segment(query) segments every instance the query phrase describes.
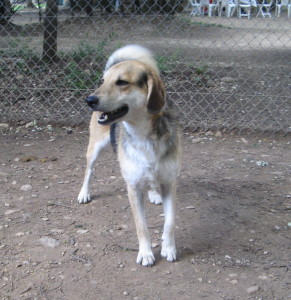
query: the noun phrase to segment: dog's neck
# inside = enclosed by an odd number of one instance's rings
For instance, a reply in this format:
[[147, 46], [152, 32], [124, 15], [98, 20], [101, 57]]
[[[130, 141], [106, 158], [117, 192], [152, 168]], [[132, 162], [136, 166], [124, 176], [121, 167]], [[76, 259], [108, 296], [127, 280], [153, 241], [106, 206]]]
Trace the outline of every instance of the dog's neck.
[[152, 132], [153, 125], [151, 116], [150, 116], [145, 117], [135, 119], [137, 120], [128, 121], [124, 121], [122, 122], [127, 133], [133, 138], [139, 140], [148, 138]]

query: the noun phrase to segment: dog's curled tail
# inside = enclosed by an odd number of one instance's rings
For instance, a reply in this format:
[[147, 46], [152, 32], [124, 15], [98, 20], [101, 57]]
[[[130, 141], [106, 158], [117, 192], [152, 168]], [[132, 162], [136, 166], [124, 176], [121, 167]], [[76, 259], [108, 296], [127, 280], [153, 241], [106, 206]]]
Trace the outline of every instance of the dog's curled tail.
[[159, 72], [156, 61], [154, 58], [153, 54], [147, 49], [139, 45], [127, 45], [115, 51], [109, 58], [106, 64], [105, 68], [105, 72], [111, 67], [114, 65], [123, 61], [132, 60], [137, 60], [142, 62], [150, 66], [156, 70], [157, 74], [159, 74]]

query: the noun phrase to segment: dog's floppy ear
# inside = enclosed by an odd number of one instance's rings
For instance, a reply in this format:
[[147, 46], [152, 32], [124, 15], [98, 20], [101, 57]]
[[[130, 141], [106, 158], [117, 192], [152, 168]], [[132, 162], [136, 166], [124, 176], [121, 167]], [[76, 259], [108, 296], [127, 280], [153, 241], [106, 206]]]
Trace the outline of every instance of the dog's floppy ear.
[[147, 81], [148, 90], [147, 105], [147, 109], [149, 113], [154, 114], [158, 114], [162, 109], [165, 103], [165, 93], [164, 86], [162, 81], [157, 75], [153, 74], [149, 74]]

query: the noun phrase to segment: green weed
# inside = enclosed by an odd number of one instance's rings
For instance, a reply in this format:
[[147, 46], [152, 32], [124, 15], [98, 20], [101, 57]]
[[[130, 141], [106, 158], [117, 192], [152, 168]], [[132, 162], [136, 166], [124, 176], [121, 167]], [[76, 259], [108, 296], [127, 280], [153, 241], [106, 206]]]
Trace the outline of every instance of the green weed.
[[99, 72], [94, 73], [89, 70], [83, 70], [76, 62], [72, 61], [65, 67], [66, 80], [67, 84], [73, 89], [83, 90], [86, 89], [92, 88], [92, 85], [97, 82], [101, 78], [102, 74], [103, 73]]
[[77, 49], [68, 54], [69, 57], [75, 61], [80, 61], [87, 57], [94, 56], [96, 51], [96, 48], [85, 41], [81, 41], [79, 45], [78, 44]]
[[173, 71], [175, 68], [176, 67], [179, 56], [179, 52], [176, 52], [168, 56], [164, 55], [157, 55], [156, 58], [157, 64], [160, 71], [165, 73]]
[[208, 65], [204, 64], [200, 64], [202, 65], [196, 66], [194, 67], [195, 73], [198, 75], [202, 75], [207, 73], [208, 69]]

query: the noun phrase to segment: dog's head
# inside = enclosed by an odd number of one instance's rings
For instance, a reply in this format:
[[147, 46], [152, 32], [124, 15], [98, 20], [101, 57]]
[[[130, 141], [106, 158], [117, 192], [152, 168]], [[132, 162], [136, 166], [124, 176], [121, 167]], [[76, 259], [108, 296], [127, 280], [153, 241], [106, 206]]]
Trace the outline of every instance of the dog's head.
[[163, 83], [155, 70], [138, 61], [132, 60], [127, 60], [114, 65], [106, 71], [103, 78], [104, 80], [103, 84], [92, 94], [86, 99], [86, 101], [93, 111], [100, 111], [102, 113], [98, 121], [99, 124], [106, 125], [125, 120], [129, 121], [133, 118], [137, 119], [139, 115], [145, 113], [154, 115], [160, 113], [165, 104], [165, 93]]

